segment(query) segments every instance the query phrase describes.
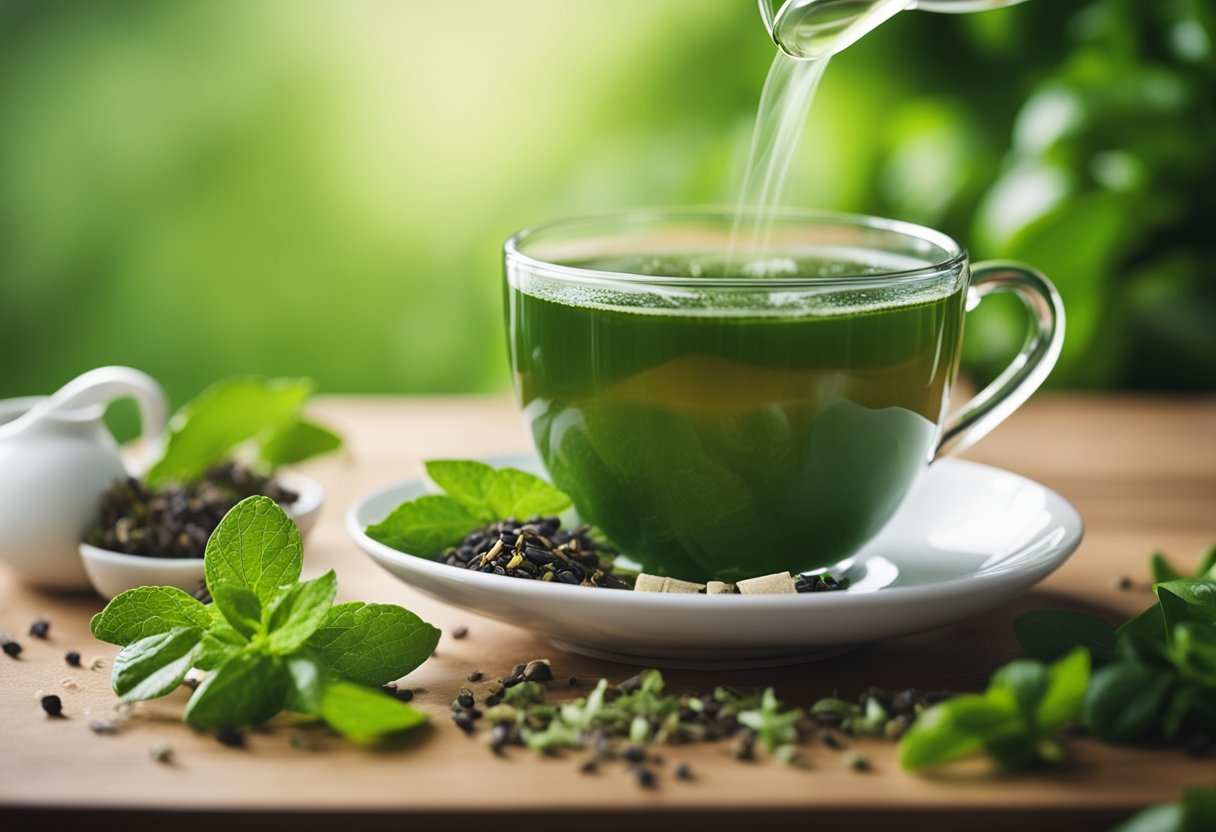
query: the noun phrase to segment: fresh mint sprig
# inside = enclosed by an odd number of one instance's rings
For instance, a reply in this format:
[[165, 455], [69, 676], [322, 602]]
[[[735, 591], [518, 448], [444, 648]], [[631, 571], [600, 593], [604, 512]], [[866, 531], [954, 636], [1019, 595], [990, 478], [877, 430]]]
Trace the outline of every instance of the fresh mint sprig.
[[365, 743], [424, 722], [426, 716], [373, 688], [401, 677], [418, 666], [434, 651], [440, 632], [405, 609], [394, 605], [353, 603], [333, 605], [338, 585], [333, 570], [312, 581], [300, 581], [302, 550], [298, 529], [277, 504], [265, 497], [250, 497], [231, 509], [209, 539], [204, 560], [207, 586], [215, 603], [209, 608], [178, 588], [141, 586], [118, 595], [90, 622], [94, 637], [123, 647], [113, 663], [112, 686], [127, 701], [157, 698], [177, 689], [192, 667], [210, 671], [189, 700], [182, 719], [201, 729], [263, 723], [284, 709], [317, 716], [354, 741]]
[[238, 446], [251, 442], [256, 448], [259, 461], [268, 468], [294, 463], [341, 447], [341, 438], [327, 428], [302, 418], [301, 409], [314, 388], [309, 379], [267, 379], [244, 377], [224, 380], [210, 387], [180, 409], [171, 420], [168, 440], [162, 457], [144, 476], [151, 486], [172, 482], [188, 482], [201, 476], [212, 466], [229, 457]]
[[1153, 554], [1149, 569], [1159, 581], [1153, 586], [1158, 602], [1116, 629], [1095, 616], [1073, 611], [1034, 610], [1014, 621], [1014, 633], [1031, 658], [1018, 660], [999, 670], [985, 694], [955, 697], [924, 712], [902, 740], [901, 761], [909, 768], [937, 765], [986, 750], [1009, 768], [1056, 756], [1057, 752], [1050, 733], [1070, 721], [1082, 724], [1092, 736], [1104, 742], [1120, 744], [1155, 739], [1180, 740], [1186, 736], [1213, 737], [1216, 731], [1216, 545], [1205, 552], [1191, 578], [1183, 578], [1162, 554]]
[[1090, 677], [1090, 657], [1087, 651], [1077, 648], [1050, 665], [1031, 659], [1018, 659], [995, 672], [985, 693], [954, 697], [926, 710], [909, 729], [901, 740], [900, 761], [904, 767], [913, 769], [941, 765], [985, 751], [1006, 769], [1018, 768], [1037, 762], [1056, 763], [1063, 757], [1056, 735], [1065, 726], [1079, 719]]
[[532, 516], [558, 514], [571, 506], [569, 497], [540, 478], [515, 468], [497, 468], [475, 460], [434, 460], [426, 463], [426, 474], [446, 493], [425, 495], [401, 504], [382, 521], [366, 528], [368, 536], [395, 549], [417, 555], [433, 557], [456, 545], [475, 528], [510, 517], [524, 519]]

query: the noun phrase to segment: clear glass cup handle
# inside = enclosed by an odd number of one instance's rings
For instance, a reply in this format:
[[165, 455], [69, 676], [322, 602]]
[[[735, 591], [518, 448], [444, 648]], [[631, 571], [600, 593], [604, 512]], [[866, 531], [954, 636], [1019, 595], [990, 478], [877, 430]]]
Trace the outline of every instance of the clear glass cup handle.
[[972, 280], [968, 290], [967, 311], [974, 309], [985, 296], [998, 292], [1012, 292], [1020, 298], [1030, 315], [1031, 323], [1025, 343], [1010, 365], [992, 382], [967, 403], [944, 429], [934, 459], [960, 452], [983, 437], [1024, 403], [1046, 379], [1060, 355], [1064, 337], [1065, 317], [1062, 301], [1055, 287], [1045, 275], [1026, 265], [1013, 262], [989, 261], [972, 265]]

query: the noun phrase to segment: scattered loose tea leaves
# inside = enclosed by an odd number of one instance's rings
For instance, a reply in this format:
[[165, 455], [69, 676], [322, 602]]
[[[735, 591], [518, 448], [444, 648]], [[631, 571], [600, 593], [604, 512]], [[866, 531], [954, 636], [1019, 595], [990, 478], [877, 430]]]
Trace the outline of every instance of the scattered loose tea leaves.
[[216, 739], [223, 745], [234, 748], [243, 748], [245, 745], [245, 735], [243, 731], [236, 727], [230, 726], [220, 726], [215, 733]]
[[476, 682], [480, 681], [483, 677], [482, 671], [479, 670], [475, 670], [469, 674], [467, 678], [468, 682]]
[[0, 647], [6, 655], [14, 659], [18, 658], [22, 651], [22, 646], [14, 640], [5, 636], [0, 636]]
[[45, 639], [49, 636], [50, 621], [44, 617], [40, 617], [31, 623], [28, 634], [32, 637], [41, 639]]
[[62, 717], [63, 713], [63, 706], [61, 698], [53, 694], [41, 696], [40, 703], [42, 708], [49, 717]]
[[78, 668], [81, 667], [81, 656], [79, 652], [75, 651], [70, 651], [65, 654], [65, 661], [67, 665]]
[[859, 772], [868, 772], [872, 770], [871, 765], [867, 757], [855, 751], [850, 751], [845, 753], [844, 758], [844, 763], [853, 770]]

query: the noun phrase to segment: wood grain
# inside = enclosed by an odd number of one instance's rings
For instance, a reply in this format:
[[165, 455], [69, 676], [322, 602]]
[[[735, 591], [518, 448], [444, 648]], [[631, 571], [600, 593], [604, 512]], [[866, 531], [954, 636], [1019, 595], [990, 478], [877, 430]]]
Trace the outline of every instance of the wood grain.
[[[0, 656], [0, 811], [23, 828], [89, 822], [147, 828], [285, 825], [301, 828], [382, 828], [389, 823], [453, 828], [525, 824], [536, 829], [695, 824], [698, 828], [736, 827], [758, 817], [774, 823], [812, 822], [824, 828], [1041, 829], [1102, 829], [1138, 807], [1175, 798], [1184, 785], [1216, 784], [1216, 766], [1167, 749], [1114, 749], [1081, 738], [1070, 743], [1070, 765], [1058, 771], [999, 779], [989, 776], [918, 777], [898, 770], [892, 744], [860, 742], [875, 768], [869, 775], [845, 769], [836, 751], [811, 747], [806, 771], [733, 760], [724, 745], [664, 749], [665, 771], [686, 760], [697, 773], [691, 784], [661, 774], [661, 788], [642, 791], [615, 767], [593, 776], [578, 774], [576, 758], [537, 759], [518, 751], [501, 760], [457, 730], [447, 717], [448, 706], [472, 669], [502, 676], [516, 661], [549, 656], [558, 676], [624, 678], [631, 668], [563, 653], [533, 634], [433, 602], [411, 591], [364, 558], [343, 533], [343, 512], [358, 495], [419, 472], [421, 459], [509, 452], [527, 447], [527, 437], [511, 402], [503, 398], [345, 398], [322, 399], [314, 412], [349, 438], [346, 453], [306, 468], [327, 490], [326, 506], [306, 556], [306, 575], [337, 568], [343, 597], [402, 603], [446, 630], [436, 656], [402, 682], [417, 691], [415, 704], [433, 717], [431, 726], [379, 751], [358, 750], [316, 731], [279, 724], [251, 737], [247, 750], [231, 750], [179, 723], [185, 692], [137, 708], [136, 717], [114, 736], [93, 735], [87, 723], [114, 710], [107, 670], [69, 669], [61, 657], [70, 648], [107, 662], [116, 651], [88, 636], [87, 619], [102, 606], [97, 597], [36, 592], [0, 569], [0, 631], [19, 636], [26, 650], [17, 662]], [[1189, 560], [1216, 537], [1216, 400], [1047, 395], [1037, 398], [966, 456], [1035, 478], [1071, 499], [1087, 522], [1087, 539], [1068, 563], [1029, 594], [997, 610], [952, 627], [879, 644], [832, 660], [787, 669], [722, 673], [668, 672], [669, 685], [679, 691], [724, 682], [743, 688], [774, 685], [784, 700], [798, 703], [836, 690], [851, 697], [869, 685], [964, 689], [980, 688], [993, 668], [1018, 653], [1009, 624], [1021, 610], [1048, 607], [1087, 609], [1116, 622], [1144, 608], [1152, 597], [1144, 586], [1146, 554], [1160, 548]], [[66, 719], [45, 719], [34, 696], [39, 689], [62, 695]], [[53, 621], [49, 641], [24, 637], [30, 621], [43, 614]], [[156, 764], [147, 753], [155, 742], [173, 746], [174, 764]], [[1119, 590], [1115, 578], [1136, 577], [1139, 589]], [[469, 637], [457, 641], [446, 633], [467, 625]], [[288, 743], [295, 732], [306, 741], [303, 750]]]

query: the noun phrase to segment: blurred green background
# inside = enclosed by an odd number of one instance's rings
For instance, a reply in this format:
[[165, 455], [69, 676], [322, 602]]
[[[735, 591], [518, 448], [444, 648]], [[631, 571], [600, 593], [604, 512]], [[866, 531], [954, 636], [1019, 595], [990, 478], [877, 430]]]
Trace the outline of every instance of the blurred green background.
[[[0, 1], [0, 397], [50, 391], [77, 372], [109, 362], [138, 366], [162, 380], [177, 404], [221, 376], [248, 373], [313, 376], [323, 392], [503, 391], [509, 385], [500, 308], [500, 242], [518, 227], [573, 213], [642, 204], [734, 201], [758, 97], [773, 50], [752, 0], [466, 0], [428, 3], [381, 0]], [[798, 205], [875, 213], [932, 224], [967, 242], [976, 258], [1015, 257], [1036, 264], [1058, 282], [1069, 311], [1068, 339], [1055, 386], [1216, 390], [1216, 12], [1210, 0], [1033, 0], [1010, 10], [973, 15], [901, 14], [831, 63], [811, 117], [786, 201]], [[1025, 333], [1022, 316], [993, 299], [969, 322], [967, 366], [982, 379], [1008, 359]]]

